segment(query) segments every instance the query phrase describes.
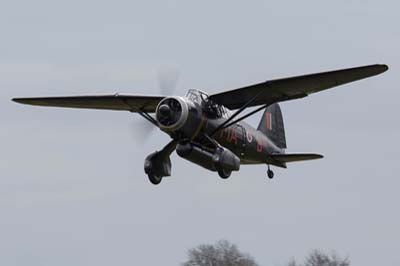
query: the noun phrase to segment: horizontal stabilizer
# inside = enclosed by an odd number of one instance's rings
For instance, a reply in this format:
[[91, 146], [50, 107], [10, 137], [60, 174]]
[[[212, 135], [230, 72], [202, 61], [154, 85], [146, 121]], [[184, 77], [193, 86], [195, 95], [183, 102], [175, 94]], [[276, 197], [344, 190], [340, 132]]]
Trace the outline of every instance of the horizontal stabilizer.
[[278, 162], [282, 163], [293, 162], [309, 160], [319, 159], [323, 158], [323, 156], [319, 154], [313, 154], [311, 153], [307, 154], [303, 153], [300, 153], [296, 154], [274, 154], [269, 156]]

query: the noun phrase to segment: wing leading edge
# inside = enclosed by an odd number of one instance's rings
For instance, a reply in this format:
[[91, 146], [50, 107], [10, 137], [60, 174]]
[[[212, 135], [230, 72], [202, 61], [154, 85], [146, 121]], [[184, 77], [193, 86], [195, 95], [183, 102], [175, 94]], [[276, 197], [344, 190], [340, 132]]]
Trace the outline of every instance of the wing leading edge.
[[93, 109], [114, 110], [118, 110], [136, 112], [146, 112], [151, 113], [155, 112], [157, 105], [165, 96], [144, 96], [122, 95], [116, 94], [114, 95], [83, 96], [52, 97], [32, 98], [14, 98], [13, 101], [24, 104], [42, 106], [74, 108]]
[[272, 80], [257, 84], [217, 94], [211, 95], [210, 99], [215, 103], [223, 105], [230, 109], [238, 109], [254, 98], [257, 98], [248, 106], [255, 106], [265, 104], [271, 104], [277, 102], [305, 97], [310, 94], [348, 83], [373, 76], [380, 74], [388, 70], [388, 66], [380, 64], [345, 69], [318, 73], [280, 79]]

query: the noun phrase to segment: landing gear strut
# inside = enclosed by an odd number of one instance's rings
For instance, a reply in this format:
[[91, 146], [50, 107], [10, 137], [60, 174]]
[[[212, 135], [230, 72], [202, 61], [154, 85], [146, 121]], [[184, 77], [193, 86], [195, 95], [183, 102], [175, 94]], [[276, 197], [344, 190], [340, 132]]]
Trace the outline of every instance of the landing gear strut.
[[274, 175], [274, 172], [271, 170], [269, 164], [268, 167], [267, 174], [269, 179], [273, 179]]

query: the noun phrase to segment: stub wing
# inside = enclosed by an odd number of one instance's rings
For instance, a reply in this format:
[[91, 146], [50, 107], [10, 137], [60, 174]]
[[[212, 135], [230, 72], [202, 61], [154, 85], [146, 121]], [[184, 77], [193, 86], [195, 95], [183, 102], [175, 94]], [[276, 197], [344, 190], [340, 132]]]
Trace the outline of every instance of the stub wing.
[[78, 96], [56, 97], [26, 98], [14, 98], [13, 101], [24, 104], [43, 106], [74, 108], [93, 109], [114, 110], [121, 110], [135, 112], [146, 112], [151, 113], [155, 112], [157, 105], [165, 96], [146, 96], [124, 95], [114, 94], [116, 95]]
[[266, 104], [271, 104], [278, 102], [305, 97], [310, 94], [348, 83], [373, 76], [384, 72], [388, 69], [387, 65], [376, 64], [372, 65], [346, 69], [325, 72], [273, 80], [229, 91], [211, 95], [210, 98], [215, 103], [223, 105], [230, 109], [238, 109], [251, 100], [256, 97], [256, 99], [249, 106], [254, 106]]

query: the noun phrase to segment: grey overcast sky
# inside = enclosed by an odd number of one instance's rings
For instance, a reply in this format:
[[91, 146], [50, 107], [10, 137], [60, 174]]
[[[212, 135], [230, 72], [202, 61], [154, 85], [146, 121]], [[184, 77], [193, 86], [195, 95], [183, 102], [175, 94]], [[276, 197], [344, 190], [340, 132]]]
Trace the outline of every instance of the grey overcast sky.
[[[399, 189], [400, 185], [399, 112], [400, 22], [398, 1], [347, 0], [325, 1], [169, 1], [74, 1], [2, 1], [0, 11], [0, 213], [0, 265], [176, 265], [185, 260], [187, 249], [201, 243], [212, 243], [220, 239], [228, 239], [253, 255], [260, 265], [282, 265], [292, 257], [301, 258], [315, 248], [350, 256], [353, 266], [400, 265], [400, 234]], [[228, 180], [222, 180], [216, 175], [173, 155], [172, 176], [156, 187], [149, 183], [143, 171], [143, 157], [164, 145], [169, 139], [157, 129], [146, 142], [135, 131], [139, 118], [132, 114], [123, 112], [43, 108], [18, 105], [9, 100], [14, 97], [110, 93], [158, 94], [157, 71], [161, 68], [180, 69], [180, 78], [176, 94], [183, 94], [191, 87], [214, 93], [274, 78], [370, 64], [387, 63], [391, 69], [382, 75], [337, 88], [282, 105], [290, 152], [320, 152], [326, 156], [323, 160], [293, 164], [286, 170], [275, 169], [276, 179], [266, 180], [266, 166], [245, 166]], [[260, 114], [248, 120], [255, 126], [258, 122]]]

